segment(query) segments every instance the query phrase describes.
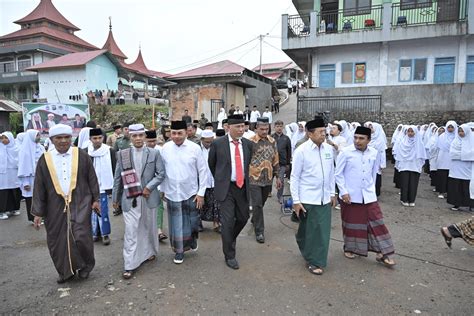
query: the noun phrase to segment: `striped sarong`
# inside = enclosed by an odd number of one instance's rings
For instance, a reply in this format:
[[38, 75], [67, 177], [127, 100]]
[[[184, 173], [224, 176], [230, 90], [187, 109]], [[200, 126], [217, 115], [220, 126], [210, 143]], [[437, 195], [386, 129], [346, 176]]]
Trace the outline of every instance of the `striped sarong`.
[[191, 249], [191, 247], [196, 245], [196, 241], [198, 237], [199, 223], [200, 215], [194, 201], [195, 196], [193, 196], [187, 200], [177, 202], [169, 200], [167, 201], [167, 205], [169, 225], [169, 234], [171, 247], [175, 253], [183, 253]]
[[365, 204], [348, 204], [341, 202], [341, 214], [344, 243], [344, 251], [353, 253], [362, 256], [367, 256], [369, 251], [380, 253], [384, 255], [389, 255], [394, 253], [394, 246], [390, 234], [383, 221], [383, 215], [377, 202]]

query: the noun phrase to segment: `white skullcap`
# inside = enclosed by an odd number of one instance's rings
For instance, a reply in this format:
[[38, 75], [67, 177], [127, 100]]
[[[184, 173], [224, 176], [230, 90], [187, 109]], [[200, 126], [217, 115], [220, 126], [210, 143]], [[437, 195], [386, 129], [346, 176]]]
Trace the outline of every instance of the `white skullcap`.
[[59, 135], [63, 135], [63, 134], [72, 136], [73, 131], [72, 130], [71, 126], [63, 124], [56, 124], [56, 125], [50, 128], [49, 131], [49, 137], [53, 137]]
[[201, 138], [214, 138], [215, 136], [213, 131], [209, 130], [203, 130], [201, 133]]
[[143, 124], [132, 124], [128, 126], [129, 130], [129, 134], [145, 133], [145, 129]]

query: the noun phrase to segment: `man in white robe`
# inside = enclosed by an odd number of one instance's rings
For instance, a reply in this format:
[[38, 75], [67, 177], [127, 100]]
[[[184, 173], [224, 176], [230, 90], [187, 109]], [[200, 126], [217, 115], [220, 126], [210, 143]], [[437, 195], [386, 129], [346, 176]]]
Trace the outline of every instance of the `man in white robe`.
[[123, 279], [130, 279], [137, 268], [144, 262], [154, 260], [158, 252], [157, 226], [156, 219], [156, 210], [159, 205], [159, 193], [156, 189], [165, 177], [165, 169], [159, 152], [145, 146], [145, 130], [143, 124], [134, 124], [129, 126], [129, 132], [133, 147], [121, 150], [118, 155], [112, 198], [114, 208], [118, 208], [119, 202], [122, 208], [125, 225], [124, 246], [123, 250], [124, 266]]

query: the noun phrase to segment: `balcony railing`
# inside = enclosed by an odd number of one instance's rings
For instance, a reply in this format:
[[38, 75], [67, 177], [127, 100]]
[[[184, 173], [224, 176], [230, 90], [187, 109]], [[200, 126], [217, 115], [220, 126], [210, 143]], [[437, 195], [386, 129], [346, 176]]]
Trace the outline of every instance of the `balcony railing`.
[[365, 7], [361, 7], [353, 9], [343, 9], [331, 11], [327, 11], [319, 13], [318, 16], [320, 23], [318, 30], [319, 33], [334, 33], [361, 30], [379, 29], [382, 27], [383, 5], [375, 5], [377, 6]]
[[442, 2], [427, 0], [424, 2], [418, 2], [415, 4], [405, 4], [397, 3], [392, 5], [392, 16], [391, 21], [392, 27], [440, 23], [447, 22], [461, 22], [465, 21], [467, 16], [466, 12], [467, 4], [466, 6], [467, 1], [463, 0], [446, 0]]
[[310, 33], [310, 15], [294, 15], [288, 17], [288, 37], [299, 37], [308, 36]]

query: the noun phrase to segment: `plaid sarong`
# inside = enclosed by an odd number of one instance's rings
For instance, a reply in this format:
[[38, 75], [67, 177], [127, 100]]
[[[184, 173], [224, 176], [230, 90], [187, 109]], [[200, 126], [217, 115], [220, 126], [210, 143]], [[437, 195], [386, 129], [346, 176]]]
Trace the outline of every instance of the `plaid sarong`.
[[194, 201], [195, 196], [193, 196], [187, 200], [177, 202], [169, 200], [167, 201], [167, 205], [169, 225], [170, 244], [174, 252], [179, 253], [183, 253], [191, 249], [192, 246], [195, 246], [198, 238], [199, 224], [199, 212]]
[[341, 201], [341, 214], [344, 243], [344, 251], [353, 253], [362, 256], [367, 256], [368, 251], [379, 253], [386, 255], [390, 255], [394, 253], [394, 246], [390, 234], [383, 221], [383, 215], [377, 202], [365, 204], [346, 204]]
[[466, 220], [455, 224], [454, 225], [461, 235], [461, 236], [469, 245], [473, 245], [474, 247], [474, 217], [471, 218]]

